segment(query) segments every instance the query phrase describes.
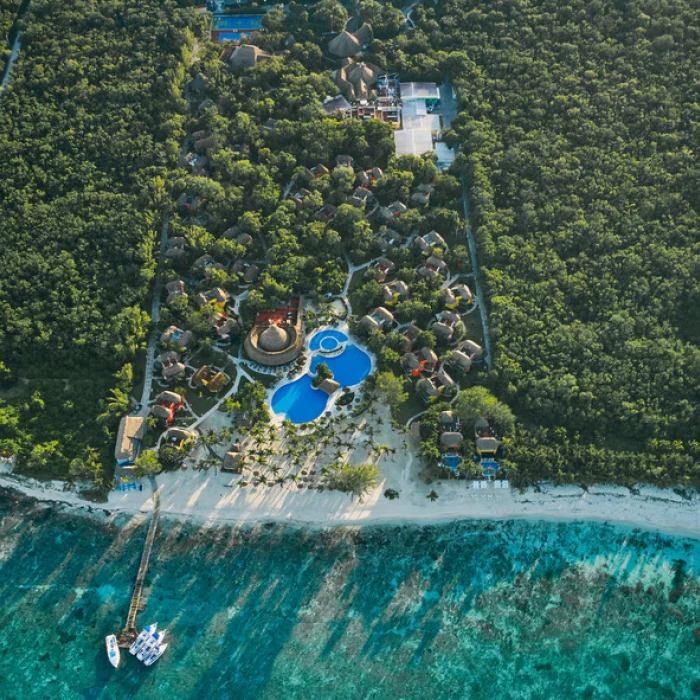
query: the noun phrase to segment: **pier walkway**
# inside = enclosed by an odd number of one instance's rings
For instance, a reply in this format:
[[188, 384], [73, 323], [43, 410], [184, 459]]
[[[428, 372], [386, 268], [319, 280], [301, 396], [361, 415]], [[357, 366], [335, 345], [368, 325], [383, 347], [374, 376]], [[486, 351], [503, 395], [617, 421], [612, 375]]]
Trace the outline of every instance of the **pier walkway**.
[[128, 648], [138, 636], [136, 625], [136, 617], [139, 611], [143, 609], [142, 598], [143, 586], [148, 569], [150, 556], [157, 529], [160, 502], [159, 495], [159, 490], [154, 477], [150, 477], [153, 489], [154, 509], [145, 542], [140, 565], [134, 585], [131, 601], [125, 626], [118, 636], [118, 643], [121, 648]]

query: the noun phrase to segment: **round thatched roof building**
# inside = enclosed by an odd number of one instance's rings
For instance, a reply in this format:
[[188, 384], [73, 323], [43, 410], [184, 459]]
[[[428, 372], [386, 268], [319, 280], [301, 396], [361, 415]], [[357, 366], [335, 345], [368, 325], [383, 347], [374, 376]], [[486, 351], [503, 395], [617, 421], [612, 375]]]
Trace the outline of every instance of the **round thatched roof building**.
[[275, 325], [272, 325], [263, 331], [258, 338], [258, 346], [261, 350], [272, 353], [282, 352], [290, 343], [289, 333], [287, 330]]
[[252, 329], [244, 339], [244, 348], [247, 355], [254, 361], [267, 366], [278, 366], [286, 364], [296, 359], [303, 349], [304, 337], [302, 330], [303, 309], [304, 301], [301, 296], [298, 300], [293, 299], [289, 306], [278, 310], [280, 318], [276, 320], [265, 319], [262, 323], [254, 325]]

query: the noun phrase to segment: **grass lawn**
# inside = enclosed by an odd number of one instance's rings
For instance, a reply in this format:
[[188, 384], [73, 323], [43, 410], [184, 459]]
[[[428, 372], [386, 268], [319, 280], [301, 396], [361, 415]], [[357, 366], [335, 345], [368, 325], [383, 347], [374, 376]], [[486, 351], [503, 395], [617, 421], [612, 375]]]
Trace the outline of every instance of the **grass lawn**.
[[348, 297], [353, 309], [353, 313], [357, 316], [363, 315], [368, 310], [360, 307], [357, 298], [354, 293], [365, 282], [364, 275], [367, 269], [368, 268], [364, 268], [354, 273], [348, 290]]
[[186, 399], [196, 414], [201, 416], [213, 407], [217, 401], [216, 395], [212, 395], [207, 392], [187, 387], [185, 393]]
[[429, 404], [426, 404], [417, 394], [413, 388], [409, 392], [409, 399], [400, 405], [397, 418], [397, 421], [402, 424], [406, 424], [411, 417], [429, 408]]
[[134, 383], [131, 394], [137, 401], [141, 401], [141, 396], [143, 392], [145, 377], [145, 371], [146, 351], [145, 349], [136, 353], [135, 357], [132, 361]]
[[472, 340], [478, 344], [483, 346], [483, 329], [481, 321], [481, 317], [479, 311], [475, 309], [474, 311], [467, 315], [461, 316], [466, 330], [465, 340], [468, 339]]
[[251, 370], [250, 373], [251, 376], [262, 384], [267, 388], [274, 386], [279, 380], [275, 375], [258, 374]]

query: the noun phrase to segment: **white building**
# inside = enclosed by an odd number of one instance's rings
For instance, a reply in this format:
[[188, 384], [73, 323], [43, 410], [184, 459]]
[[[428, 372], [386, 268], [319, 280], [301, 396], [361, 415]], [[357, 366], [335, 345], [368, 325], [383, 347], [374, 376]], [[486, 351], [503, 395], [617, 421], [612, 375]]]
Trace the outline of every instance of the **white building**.
[[395, 147], [397, 156], [408, 155], [422, 156], [425, 152], [435, 152], [437, 156], [437, 166], [440, 171], [447, 169], [455, 159], [455, 152], [439, 141], [442, 124], [438, 106], [440, 98], [440, 91], [436, 83], [410, 83], [400, 83], [399, 88], [402, 106], [402, 114], [401, 129], [394, 132]]
[[425, 153], [433, 150], [433, 142], [431, 129], [402, 129], [394, 132], [394, 137], [397, 156], [408, 155], [413, 155], [420, 156]]

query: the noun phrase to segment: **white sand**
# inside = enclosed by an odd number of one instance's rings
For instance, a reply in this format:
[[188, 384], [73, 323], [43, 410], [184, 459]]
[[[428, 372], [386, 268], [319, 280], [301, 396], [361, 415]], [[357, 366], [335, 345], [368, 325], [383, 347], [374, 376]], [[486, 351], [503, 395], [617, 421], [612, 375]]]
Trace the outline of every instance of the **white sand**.
[[[413, 459], [400, 459], [398, 453], [395, 461], [382, 464], [384, 482], [362, 502], [345, 494], [299, 489], [293, 484], [239, 488], [227, 486], [237, 479], [229, 474], [187, 470], [162, 475], [157, 478], [161, 488], [162, 515], [176, 519], [215, 524], [267, 521], [287, 522], [315, 527], [380, 523], [422, 523], [469, 519], [502, 519], [521, 518], [568, 521], [592, 520], [609, 522], [700, 538], [700, 496], [687, 500], [668, 490], [641, 486], [638, 496], [623, 488], [611, 486], [592, 487], [587, 494], [577, 487], [543, 487], [540, 493], [531, 488], [522, 493], [508, 489], [473, 489], [465, 481], [437, 482], [428, 486], [417, 479]], [[143, 491], [112, 492], [106, 505], [89, 504], [73, 492], [64, 492], [62, 482], [44, 483], [0, 473], [0, 486], [9, 487], [42, 501], [54, 501], [76, 506], [99, 508], [111, 513], [135, 513], [150, 511], [153, 502], [148, 484]], [[392, 502], [383, 496], [385, 488], [395, 488], [401, 496]], [[434, 503], [425, 497], [433, 488], [440, 496]]]

